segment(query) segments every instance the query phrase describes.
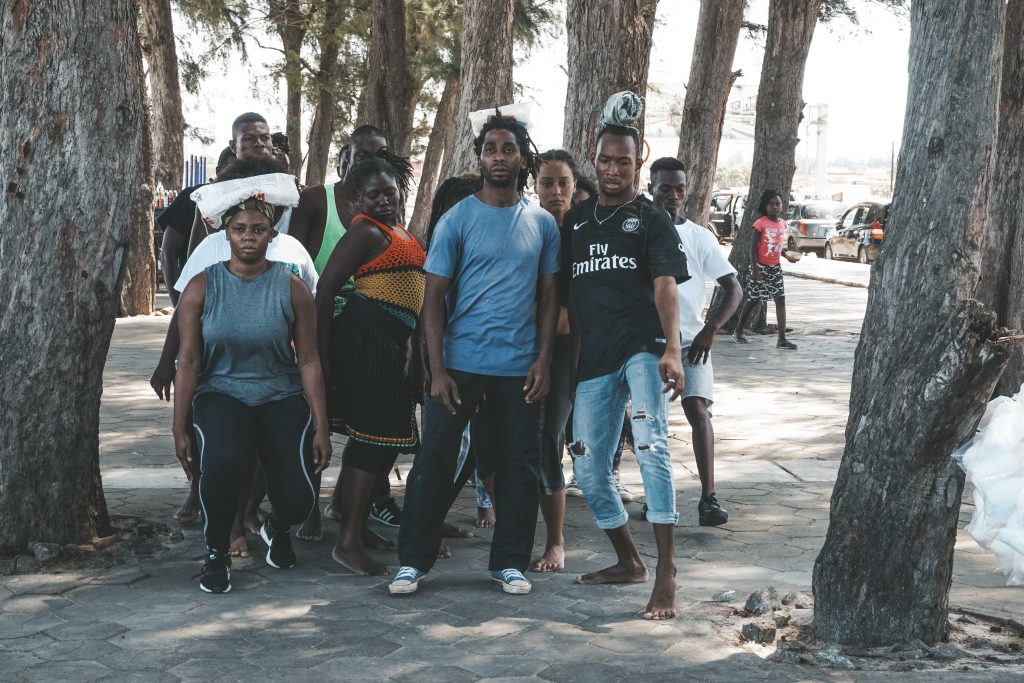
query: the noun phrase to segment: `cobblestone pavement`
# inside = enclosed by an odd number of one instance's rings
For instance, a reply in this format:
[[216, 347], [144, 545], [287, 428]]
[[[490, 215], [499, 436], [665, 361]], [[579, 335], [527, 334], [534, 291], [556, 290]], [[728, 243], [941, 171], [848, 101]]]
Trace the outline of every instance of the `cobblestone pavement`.
[[[580, 498], [568, 499], [566, 572], [532, 576], [535, 590], [528, 596], [505, 596], [485, 575], [490, 532], [475, 530], [477, 538], [451, 541], [455, 558], [439, 562], [417, 594], [400, 598], [387, 595], [384, 580], [352, 576], [328, 557], [337, 526], [327, 521], [324, 544], [296, 543], [300, 564], [289, 571], [273, 570], [257, 558], [235, 561], [231, 594], [206, 595], [191, 578], [199, 571], [203, 549], [200, 526], [182, 527], [184, 537], [156, 557], [113, 569], [11, 576], [0, 579], [0, 680], [293, 680], [297, 678], [412, 681], [513, 680], [587, 681], [670, 680], [881, 680], [885, 674], [785, 666], [767, 662], [737, 638], [729, 606], [709, 601], [714, 593], [735, 589], [737, 607], [749, 591], [769, 585], [809, 592], [812, 566], [827, 527], [830, 494], [843, 445], [852, 361], [867, 295], [866, 289], [792, 279], [787, 281], [795, 353], [775, 349], [773, 337], [754, 338], [743, 347], [722, 336], [715, 348], [718, 494], [732, 516], [727, 526], [711, 529], [695, 525], [699, 488], [687, 426], [678, 405], [672, 411], [671, 431], [681, 513], [677, 547], [680, 618], [657, 624], [638, 618], [651, 586], [584, 587], [574, 583], [575, 574], [608, 565], [614, 558]], [[175, 464], [170, 429], [171, 407], [156, 400], [146, 382], [157, 357], [168, 318], [148, 317], [118, 321], [107, 364], [101, 419], [101, 463], [111, 513], [167, 522], [185, 494], [185, 480]], [[997, 616], [1024, 614], [1024, 590], [1004, 587], [994, 560], [961, 531], [957, 544], [952, 603]], [[641, 551], [653, 568], [655, 549], [649, 526], [636, 521], [640, 504], [628, 505]], [[472, 528], [474, 501], [467, 489], [448, 520]], [[623, 467], [624, 482], [637, 493], [642, 489], [635, 461], [628, 452]], [[954, 680], [954, 674], [904, 673], [902, 680]], [[956, 680], [991, 680], [990, 673], [956, 672]], [[338, 468], [328, 470], [322, 498], [328, 497]], [[965, 495], [964, 523], [972, 510]], [[395, 530], [376, 527], [392, 539]]]

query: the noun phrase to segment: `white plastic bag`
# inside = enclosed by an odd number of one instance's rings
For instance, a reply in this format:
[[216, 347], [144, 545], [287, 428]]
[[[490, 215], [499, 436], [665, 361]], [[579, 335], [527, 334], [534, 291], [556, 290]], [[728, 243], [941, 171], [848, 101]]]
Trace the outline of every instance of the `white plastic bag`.
[[277, 207], [294, 207], [298, 205], [299, 196], [294, 176], [282, 173], [273, 173], [208, 184], [193, 191], [191, 198], [197, 205], [205, 222], [213, 229], [220, 229], [221, 217], [230, 207], [250, 198], [255, 197]]
[[1024, 585], [1024, 385], [1013, 398], [998, 397], [989, 403], [974, 438], [953, 455], [974, 485], [973, 498], [975, 510], [967, 530], [979, 545], [993, 552], [1008, 576], [1007, 585]]

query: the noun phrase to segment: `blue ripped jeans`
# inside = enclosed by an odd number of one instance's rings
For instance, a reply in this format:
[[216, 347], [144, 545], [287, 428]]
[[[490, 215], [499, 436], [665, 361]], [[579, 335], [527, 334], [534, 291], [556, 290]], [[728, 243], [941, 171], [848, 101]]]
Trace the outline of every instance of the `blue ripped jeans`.
[[580, 382], [577, 387], [573, 421], [573, 440], [569, 450], [574, 454], [573, 466], [576, 478], [593, 513], [598, 527], [607, 530], [624, 526], [628, 517], [612, 477], [612, 462], [621, 430], [627, 401], [632, 400], [631, 422], [635, 454], [640, 468], [648, 510], [646, 519], [653, 524], [676, 524], [677, 518], [673, 473], [668, 445], [668, 402], [658, 370], [659, 356], [645, 351], [631, 356], [617, 370], [605, 375]]

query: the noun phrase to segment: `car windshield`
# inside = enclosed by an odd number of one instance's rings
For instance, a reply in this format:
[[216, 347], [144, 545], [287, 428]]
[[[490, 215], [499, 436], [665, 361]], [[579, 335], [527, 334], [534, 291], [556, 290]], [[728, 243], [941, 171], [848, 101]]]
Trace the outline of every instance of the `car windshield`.
[[838, 202], [818, 202], [804, 205], [802, 211], [802, 218], [807, 219], [826, 219], [837, 218], [841, 216], [847, 207], [843, 204]]

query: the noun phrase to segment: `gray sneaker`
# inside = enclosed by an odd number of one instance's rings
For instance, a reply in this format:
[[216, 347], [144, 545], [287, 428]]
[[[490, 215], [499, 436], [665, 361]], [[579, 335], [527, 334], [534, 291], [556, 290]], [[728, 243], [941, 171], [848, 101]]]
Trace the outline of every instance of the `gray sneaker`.
[[566, 496], [577, 497], [583, 497], [583, 493], [576, 480], [574, 475], [571, 475], [570, 478], [566, 484], [564, 491]]
[[615, 486], [622, 502], [625, 503], [633, 502], [635, 498], [634, 494], [621, 483], [620, 474], [618, 470], [613, 470], [612, 475]]

